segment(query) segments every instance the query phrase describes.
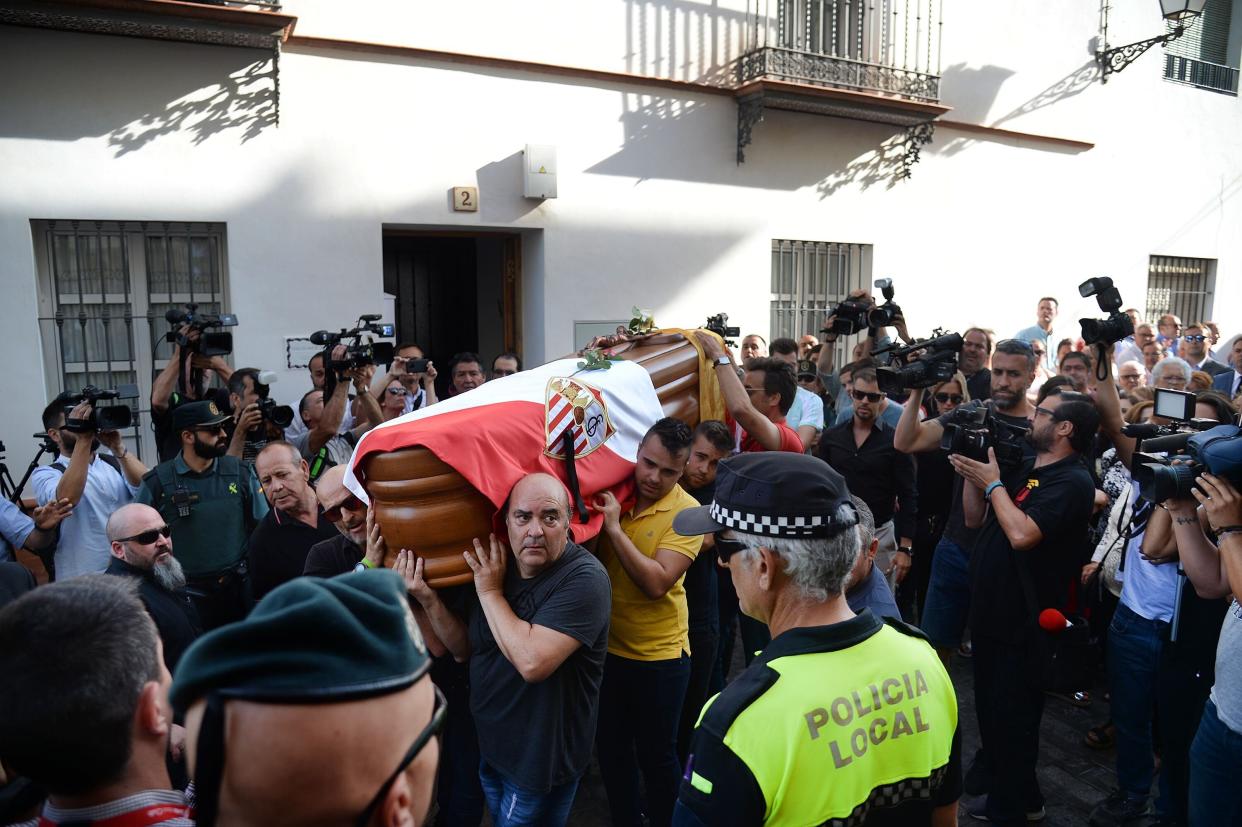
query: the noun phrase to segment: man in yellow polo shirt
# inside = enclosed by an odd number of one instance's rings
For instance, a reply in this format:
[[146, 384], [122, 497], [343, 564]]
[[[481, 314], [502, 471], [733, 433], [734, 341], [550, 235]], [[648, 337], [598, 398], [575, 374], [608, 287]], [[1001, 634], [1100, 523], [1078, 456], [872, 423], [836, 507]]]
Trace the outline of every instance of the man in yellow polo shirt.
[[671, 526], [676, 515], [699, 504], [677, 484], [687, 464], [693, 434], [687, 425], [674, 417], [656, 421], [639, 446], [635, 470], [636, 502], [626, 513], [611, 493], [598, 494], [592, 506], [605, 517], [598, 551], [612, 582], [612, 602], [608, 646], [600, 695], [596, 747], [614, 826], [636, 827], [642, 823], [643, 802], [650, 827], [669, 825], [681, 774], [675, 743], [681, 710], [690, 675], [687, 604], [682, 581], [701, 546], [701, 537], [679, 536]]

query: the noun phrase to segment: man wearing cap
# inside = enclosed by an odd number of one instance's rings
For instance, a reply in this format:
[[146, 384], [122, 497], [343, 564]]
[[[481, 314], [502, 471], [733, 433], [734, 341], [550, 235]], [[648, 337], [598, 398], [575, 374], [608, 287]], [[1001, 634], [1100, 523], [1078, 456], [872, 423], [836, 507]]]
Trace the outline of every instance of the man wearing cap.
[[[802, 442], [804, 449], [808, 449], [824, 428], [823, 406], [822, 401], [816, 394], [798, 385], [795, 389], [795, 399], [786, 417], [786, 423], [797, 432]], [[797, 369], [798, 365], [798, 344], [791, 338], [784, 337], [773, 340], [771, 344], [771, 357], [787, 363]]]
[[608, 634], [611, 591], [607, 571], [587, 550], [569, 540], [570, 510], [568, 493], [561, 481], [547, 474], [531, 474], [515, 484], [502, 512], [510, 549], [491, 536], [486, 548], [478, 538], [464, 556], [473, 573], [474, 595], [465, 622], [445, 606], [440, 594], [423, 581], [423, 561], [403, 549], [395, 566], [426, 613], [436, 634], [459, 660], [470, 660], [470, 708], [477, 728], [481, 761], [478, 769], [494, 824], [565, 825], [578, 784], [590, 762]]
[[428, 676], [430, 657], [408, 605], [402, 580], [390, 571], [367, 571], [330, 579], [300, 578], [276, 588], [242, 621], [205, 634], [183, 657], [170, 697], [175, 710], [186, 715], [187, 753], [195, 783], [197, 823], [203, 827], [218, 824], [234, 827], [317, 824], [393, 825], [422, 823], [430, 803], [438, 755], [435, 735], [443, 721], [444, 707]]
[[[737, 428], [739, 449], [743, 452], [780, 450], [802, 453], [805, 449], [797, 432], [786, 423], [786, 416], [794, 402], [797, 385], [793, 370], [782, 361], [761, 357], [746, 360], [744, 378], [739, 378], [737, 369], [719, 338], [705, 330], [697, 330], [693, 334], [705, 357], [713, 363], [727, 410]], [[743, 343], [743, 356], [748, 351]]]
[[[37, 588], [0, 610], [0, 738], [5, 768], [43, 787], [49, 795], [39, 820], [22, 823], [21, 827], [112, 825], [194, 827], [183, 794], [171, 788], [166, 762], [174, 726], [167, 693], [172, 679], [163, 662], [157, 629], [138, 597], [132, 580], [96, 574]], [[172, 746], [179, 757], [182, 746], [180, 739]]]
[[750, 666], [704, 708], [685, 769], [674, 821], [676, 825], [870, 823], [910, 825], [955, 824], [961, 772], [956, 700], [952, 683], [935, 653], [918, 631], [892, 619], [881, 620], [868, 610], [854, 616], [844, 597], [847, 578], [860, 549], [856, 514], [842, 477], [816, 458], [779, 453], [743, 455], [721, 463], [713, 503], [680, 513], [673, 526], [683, 534], [715, 533], [718, 553], [734, 582], [744, 612], [768, 624], [774, 638]]
[[309, 485], [309, 465], [295, 447], [286, 442], [278, 441], [267, 445], [260, 451], [255, 463], [256, 474], [271, 508], [249, 538], [247, 555], [254, 599], [258, 600], [280, 584], [303, 574], [310, 549], [319, 542], [335, 538], [339, 533], [318, 502], [315, 490]]
[[248, 537], [269, 510], [252, 466], [226, 454], [227, 440], [225, 424], [232, 418], [209, 400], [181, 404], [172, 413], [173, 430], [180, 435], [182, 450], [175, 458], [162, 462], [144, 476], [136, 501], [153, 506], [171, 528], [175, 553], [185, 572], [188, 587], [205, 630], [241, 619], [251, 605], [245, 553]]

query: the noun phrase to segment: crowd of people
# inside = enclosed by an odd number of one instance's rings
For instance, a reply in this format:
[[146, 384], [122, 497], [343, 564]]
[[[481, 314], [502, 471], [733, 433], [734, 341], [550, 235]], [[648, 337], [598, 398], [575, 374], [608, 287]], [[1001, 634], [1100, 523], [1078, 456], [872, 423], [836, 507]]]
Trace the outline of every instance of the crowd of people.
[[[671, 417], [651, 423], [639, 446], [628, 498], [604, 490], [587, 505], [603, 522], [598, 536], [578, 542], [570, 492], [558, 477], [533, 472], [513, 485], [492, 534], [462, 551], [472, 583], [432, 589], [416, 549], [388, 549], [374, 514], [345, 484], [346, 467], [360, 436], [380, 423], [438, 403], [436, 367], [416, 344], [398, 345], [391, 365], [348, 365], [330, 348], [309, 364], [311, 386], [283, 428], [263, 372], [200, 355], [187, 328], [150, 399], [161, 462], [148, 469], [113, 431], [99, 430], [90, 403], [50, 402], [42, 423], [59, 456], [31, 474], [32, 507], [0, 504], [4, 540], [44, 561], [48, 586], [11, 558], [0, 572], [0, 824], [393, 824], [494, 825], [567, 824], [580, 782], [596, 761], [613, 824], [955, 824], [959, 814], [1003, 825], [1041, 820], [1047, 811], [1036, 773], [1048, 651], [1047, 613], [1091, 628], [1105, 689], [1090, 675], [1056, 702], [1108, 702], [1109, 718], [1082, 735], [1088, 748], [1117, 748], [1116, 790], [1091, 813], [1092, 824], [1242, 825], [1242, 794], [1230, 780], [1242, 762], [1242, 608], [1231, 598], [1242, 584], [1242, 499], [1230, 478], [1200, 472], [1191, 495], [1153, 503], [1131, 476], [1140, 444], [1126, 424], [1171, 422], [1154, 410], [1155, 390], [1192, 391], [1197, 419], [1236, 423], [1242, 383], [1242, 337], [1221, 343], [1216, 325], [1162, 316], [1153, 329], [1133, 309], [1134, 335], [1102, 349], [1061, 334], [1055, 297], [1037, 304], [1036, 324], [1005, 340], [984, 326], [967, 328], [951, 379], [893, 394], [873, 353], [889, 343], [885, 328], [864, 331], [846, 364], [838, 366], [834, 316], [798, 339], [744, 336], [737, 357], [712, 333], [692, 334], [728, 413], [693, 426]], [[460, 353], [449, 363], [449, 395], [522, 371], [519, 356]], [[949, 662], [970, 657], [981, 749], [964, 757]], [[967, 410], [993, 423], [993, 443], [981, 453], [953, 447]], [[899, 314], [894, 333], [913, 342]]]

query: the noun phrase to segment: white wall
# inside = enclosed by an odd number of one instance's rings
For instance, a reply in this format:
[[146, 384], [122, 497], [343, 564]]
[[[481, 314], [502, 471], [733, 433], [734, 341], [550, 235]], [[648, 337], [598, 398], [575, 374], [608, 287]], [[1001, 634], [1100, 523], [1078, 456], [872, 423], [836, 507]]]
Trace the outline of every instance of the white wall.
[[[1233, 333], [1242, 292], [1242, 161], [1235, 148], [1242, 121], [1237, 99], [1163, 82], [1159, 54], [1149, 54], [1105, 84], [1073, 82], [1076, 71], [1092, 72], [1088, 44], [1098, 33], [1096, 12], [1081, 3], [1007, 4], [957, 0], [944, 20], [943, 97], [959, 120], [1095, 143], [1084, 152], [1030, 139], [989, 137], [941, 128], [908, 182], [891, 180], [899, 149], [886, 126], [773, 111], [755, 129], [745, 165], [735, 165], [736, 109], [731, 97], [297, 46], [281, 56], [280, 128], [266, 123], [270, 77], [246, 78], [246, 70], [266, 71], [265, 55], [246, 50], [0, 27], [0, 241], [0, 328], [21, 346], [8, 371], [14, 391], [0, 401], [0, 431], [15, 465], [48, 392], [38, 360], [31, 218], [198, 220], [226, 223], [237, 364], [278, 365], [285, 336], [341, 325], [383, 307], [381, 238], [383, 225], [508, 229], [523, 233], [521, 319], [525, 358], [532, 364], [570, 350], [573, 319], [625, 318], [633, 304], [651, 308], [660, 324], [691, 326], [722, 310], [747, 331], [767, 332], [771, 239], [782, 238], [874, 244], [876, 276], [892, 275], [914, 332], [984, 323], [1005, 335], [1031, 322], [1035, 299], [1049, 292], [1061, 298], [1064, 318], [1098, 314], [1093, 302], [1078, 300], [1074, 286], [1088, 276], [1112, 274], [1129, 304], [1142, 305], [1149, 254], [1219, 258], [1215, 316]], [[298, 0], [298, 33], [380, 40], [624, 71], [659, 70], [664, 76], [706, 78], [736, 54], [735, 8], [711, 37], [672, 37], [711, 29], [710, 3], [569, 2], [465, 4], [351, 4]], [[525, 143], [552, 143], [558, 150], [560, 198], [541, 202], [521, 198], [520, 152]], [[1116, 44], [1160, 32], [1160, 21], [1145, 7], [1115, 12], [1109, 39]], [[451, 213], [447, 191], [458, 184], [480, 187], [479, 213]], [[283, 377], [274, 393], [295, 402], [306, 379], [299, 370]]]

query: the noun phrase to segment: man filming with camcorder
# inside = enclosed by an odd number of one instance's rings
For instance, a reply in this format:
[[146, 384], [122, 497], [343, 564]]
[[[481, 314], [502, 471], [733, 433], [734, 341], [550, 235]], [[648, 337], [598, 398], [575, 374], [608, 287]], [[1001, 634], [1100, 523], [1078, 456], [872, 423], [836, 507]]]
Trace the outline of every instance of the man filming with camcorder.
[[208, 399], [208, 387], [214, 374], [224, 383], [230, 379], [232, 370], [223, 357], [232, 352], [232, 334], [215, 329], [238, 324], [236, 315], [199, 313], [197, 304], [187, 304], [186, 309], [172, 308], [165, 312], [165, 319], [175, 328], [166, 334], [165, 340], [173, 345], [172, 354], [164, 368], [153, 382], [150, 403], [159, 459], [165, 462], [181, 451], [180, 439], [172, 426], [170, 412], [183, 402]]
[[[74, 512], [60, 524], [60, 535], [54, 556], [54, 577], [61, 580], [85, 574], [103, 572], [109, 564], [111, 553], [105, 530], [108, 517], [118, 508], [132, 500], [147, 469], [139, 459], [125, 447], [120, 430], [132, 426], [132, 411], [127, 404], [100, 405], [104, 399], [137, 399], [138, 389], [131, 385], [108, 391], [89, 386], [80, 392], [63, 392], [43, 410], [42, 423], [49, 437], [59, 448], [56, 461], [33, 471], [30, 480], [39, 506], [68, 501]], [[106, 446], [111, 454], [99, 455], [98, 448]]]

